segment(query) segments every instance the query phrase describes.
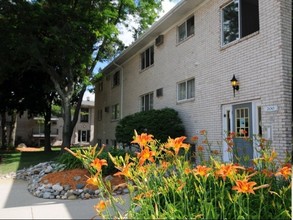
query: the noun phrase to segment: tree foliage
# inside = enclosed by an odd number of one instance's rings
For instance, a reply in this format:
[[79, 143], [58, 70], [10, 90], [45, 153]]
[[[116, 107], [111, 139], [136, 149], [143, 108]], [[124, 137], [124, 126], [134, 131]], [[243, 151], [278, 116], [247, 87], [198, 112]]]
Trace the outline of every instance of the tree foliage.
[[[17, 64], [18, 69], [22, 69], [32, 65], [41, 65], [42, 70], [48, 74], [61, 100], [62, 111], [62, 115], [64, 123], [63, 130], [63, 146], [69, 146], [73, 130], [77, 121], [83, 95], [87, 87], [94, 76], [94, 69], [97, 63], [107, 60], [124, 49], [123, 43], [119, 40], [118, 36], [121, 25], [127, 26], [131, 17], [138, 25], [137, 29], [132, 30], [135, 34], [140, 33], [155, 21], [161, 8], [161, 0], [129, 0], [107, 1], [95, 0], [91, 1], [85, 0], [66, 0], [62, 1], [58, 0], [36, 0], [32, 1], [20, 0], [3, 0], [0, 4], [0, 30], [9, 33], [9, 37], [1, 36], [8, 46], [1, 44], [5, 51], [10, 51], [8, 56], [14, 60], [21, 55], [22, 59]], [[9, 73], [8, 69], [11, 68], [11, 59], [4, 59], [0, 65], [7, 66], [0, 71], [3, 75]], [[1, 53], [0, 58], [4, 58], [5, 54]], [[76, 109], [72, 116], [71, 109]], [[15, 75], [16, 71], [10, 71]]]

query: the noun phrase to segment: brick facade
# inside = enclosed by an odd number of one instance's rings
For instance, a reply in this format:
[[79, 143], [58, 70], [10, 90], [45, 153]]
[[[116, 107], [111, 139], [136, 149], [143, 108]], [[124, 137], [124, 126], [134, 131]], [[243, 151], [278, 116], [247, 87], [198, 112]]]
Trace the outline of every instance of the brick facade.
[[[292, 27], [291, 3], [286, 0], [259, 0], [259, 30], [225, 46], [221, 46], [221, 8], [229, 2], [225, 0], [217, 1], [196, 1], [183, 1], [190, 5], [195, 4], [194, 8], [186, 8], [184, 15], [176, 12], [186, 7], [183, 3], [162, 18], [167, 19], [178, 18], [176, 23], [169, 25], [159, 21], [131, 46], [115, 60], [104, 69], [103, 90], [99, 91], [97, 84], [96, 89], [96, 119], [98, 110], [102, 110], [102, 120], [95, 121], [95, 132], [94, 140], [110, 144], [110, 140], [115, 140], [115, 130], [118, 120], [111, 120], [111, 106], [119, 103], [121, 111], [121, 118], [140, 111], [140, 96], [150, 92], [154, 92], [154, 110], [168, 107], [176, 109], [184, 123], [188, 139], [203, 129], [206, 129], [214, 148], [222, 149], [224, 132], [223, 123], [224, 107], [244, 103], [252, 103], [252, 109], [254, 122], [253, 133], [259, 133], [256, 123], [257, 107], [261, 107], [261, 122], [264, 132], [269, 138], [283, 160], [287, 151], [291, 153], [292, 139], [292, 47], [291, 41]], [[177, 83], [191, 78], [195, 78], [195, 98], [185, 102], [177, 102]], [[158, 46], [154, 46], [154, 64], [142, 72], [140, 67], [141, 59], [140, 54], [150, 46], [155, 44], [155, 39], [159, 34], [164, 35], [164, 43]], [[194, 18], [194, 34], [181, 43], [177, 43], [177, 27], [193, 14]], [[234, 96], [230, 81], [234, 73], [240, 84], [240, 88]], [[120, 69], [120, 86], [111, 87], [111, 76]], [[156, 92], [158, 88], [163, 88], [163, 96], [156, 98]], [[268, 111], [268, 107], [276, 107], [275, 111]], [[160, 32], [156, 34], [157, 26], [161, 27]], [[105, 107], [110, 107], [109, 113], [105, 112]], [[135, 45], [141, 45], [138, 49]]]

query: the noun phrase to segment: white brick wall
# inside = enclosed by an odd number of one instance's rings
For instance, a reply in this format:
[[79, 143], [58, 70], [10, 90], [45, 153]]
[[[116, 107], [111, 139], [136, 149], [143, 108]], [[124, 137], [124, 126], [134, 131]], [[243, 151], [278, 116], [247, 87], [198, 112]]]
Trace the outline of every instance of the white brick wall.
[[[285, 150], [291, 150], [292, 134], [291, 124], [292, 120], [292, 67], [291, 60], [292, 56], [291, 43], [291, 6], [288, 0], [259, 0], [260, 31], [255, 33], [225, 47], [221, 48], [220, 43], [220, 7], [228, 1], [206, 1], [199, 7], [191, 11], [176, 24], [164, 34], [164, 44], [155, 48], [155, 61], [153, 66], [144, 71], [140, 71], [140, 58], [139, 54], [152, 44], [154, 40], [139, 51], [123, 65], [123, 116], [140, 111], [140, 95], [153, 91], [155, 95], [156, 89], [163, 88], [163, 97], [158, 98], [154, 96], [154, 109], [169, 107], [176, 109], [184, 122], [188, 137], [192, 136], [199, 130], [204, 129], [208, 131], [210, 140], [216, 145], [222, 138], [222, 127], [221, 106], [227, 104], [249, 102], [253, 100], [259, 100], [262, 106], [273, 105], [278, 105], [278, 112], [266, 112], [262, 111], [263, 123], [271, 125], [273, 129], [273, 144], [279, 152], [281, 158], [285, 157]], [[176, 99], [176, 83], [195, 76], [195, 101], [177, 104]], [[96, 92], [96, 107], [121, 103], [120, 96], [120, 88], [111, 89], [108, 81], [104, 80], [104, 89], [102, 93]], [[115, 128], [117, 123], [111, 121], [107, 114], [103, 112], [103, 121], [95, 123], [95, 139], [102, 139], [103, 143], [107, 139], [115, 139]], [[195, 17], [195, 35], [180, 44], [176, 44], [176, 26], [193, 13]], [[234, 73], [240, 84], [240, 89], [234, 98], [230, 80]]]

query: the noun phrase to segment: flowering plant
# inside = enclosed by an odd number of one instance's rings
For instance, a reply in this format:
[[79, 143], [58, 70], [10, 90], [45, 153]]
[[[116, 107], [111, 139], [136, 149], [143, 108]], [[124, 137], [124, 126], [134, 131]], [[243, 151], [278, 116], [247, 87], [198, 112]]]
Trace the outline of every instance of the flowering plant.
[[[127, 218], [142, 219], [147, 218], [158, 219], [162, 218], [175, 219], [249, 219], [291, 219], [291, 165], [281, 163], [277, 168], [276, 157], [276, 152], [265, 148], [261, 150], [260, 158], [254, 160], [254, 167], [245, 167], [238, 164], [228, 163], [222, 163], [212, 149], [207, 137], [207, 132], [203, 129], [199, 134], [205, 139], [197, 147], [197, 157], [201, 157], [200, 164], [196, 164], [194, 160], [186, 160], [191, 144], [185, 143], [186, 137], [169, 138], [166, 143], [159, 143], [152, 135], [144, 133], [140, 134], [135, 133], [133, 144], [139, 144], [140, 150], [136, 156], [114, 157], [109, 155], [119, 172], [113, 174], [125, 177], [129, 191], [130, 203], [129, 211], [121, 214], [117, 208], [117, 202], [107, 186], [102, 183], [101, 167], [107, 165], [106, 161], [95, 159], [89, 164], [96, 169], [96, 174], [89, 178], [88, 183], [99, 186], [107, 196], [95, 206], [98, 215], [105, 218]], [[208, 163], [203, 159], [203, 153], [206, 148], [210, 155]], [[192, 141], [197, 142], [199, 138], [193, 136]], [[110, 207], [115, 211], [109, 212]]]

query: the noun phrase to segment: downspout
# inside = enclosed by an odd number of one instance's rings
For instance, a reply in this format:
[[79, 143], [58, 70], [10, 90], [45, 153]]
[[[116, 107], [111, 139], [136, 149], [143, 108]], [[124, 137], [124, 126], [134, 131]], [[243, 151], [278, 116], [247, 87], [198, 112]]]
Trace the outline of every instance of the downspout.
[[123, 74], [124, 76], [123, 71], [123, 67], [120, 65], [114, 62], [112, 63], [117, 66], [119, 69], [120, 67], [121, 73], [121, 78], [120, 83], [121, 87], [120, 85], [121, 90], [120, 101], [121, 105], [120, 110], [120, 119], [124, 118], [123, 117], [123, 93], [124, 95], [123, 88]]

